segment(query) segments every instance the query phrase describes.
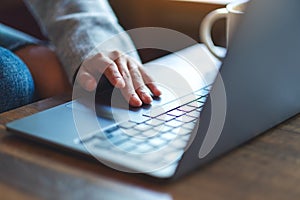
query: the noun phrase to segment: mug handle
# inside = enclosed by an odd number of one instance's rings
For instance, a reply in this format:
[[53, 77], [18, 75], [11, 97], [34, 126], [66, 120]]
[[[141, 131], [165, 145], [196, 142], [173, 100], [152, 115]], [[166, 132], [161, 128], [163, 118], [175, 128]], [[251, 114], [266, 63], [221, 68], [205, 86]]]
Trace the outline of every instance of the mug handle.
[[213, 42], [211, 34], [212, 28], [215, 22], [220, 19], [225, 18], [226, 20], [228, 13], [228, 12], [226, 8], [219, 8], [221, 9], [217, 9], [209, 13], [203, 20], [200, 27], [200, 34], [201, 42], [203, 42], [211, 53], [220, 60], [222, 60], [224, 57], [224, 53], [220, 52]]

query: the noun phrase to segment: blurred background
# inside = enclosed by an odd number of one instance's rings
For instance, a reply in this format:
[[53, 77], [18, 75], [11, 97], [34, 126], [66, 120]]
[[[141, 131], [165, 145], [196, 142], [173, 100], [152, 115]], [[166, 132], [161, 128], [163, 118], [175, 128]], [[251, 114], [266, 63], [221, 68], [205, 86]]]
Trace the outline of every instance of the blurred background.
[[[175, 30], [185, 34], [193, 38], [194, 40], [199, 41], [199, 27], [203, 17], [213, 10], [224, 6], [229, 0], [110, 0], [111, 5], [119, 19], [120, 24], [127, 30], [129, 29], [141, 27], [161, 27]], [[22, 0], [1, 0], [0, 13], [0, 22], [20, 30], [41, 39], [47, 39], [41, 32], [35, 21], [30, 13], [27, 9]], [[213, 28], [213, 37], [216, 44], [221, 46], [225, 46], [225, 20], [220, 20]], [[143, 62], [145, 62], [164, 55], [168, 53], [159, 50], [151, 49], [140, 50], [139, 52]], [[178, 50], [186, 47], [188, 44], [178, 46]]]

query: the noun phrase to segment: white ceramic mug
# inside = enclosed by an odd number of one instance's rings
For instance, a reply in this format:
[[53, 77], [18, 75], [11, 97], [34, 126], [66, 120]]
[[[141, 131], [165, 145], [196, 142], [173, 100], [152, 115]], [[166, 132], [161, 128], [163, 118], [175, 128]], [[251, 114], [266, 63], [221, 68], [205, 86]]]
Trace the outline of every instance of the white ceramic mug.
[[227, 7], [223, 8], [217, 9], [209, 13], [203, 20], [200, 27], [200, 34], [201, 42], [202, 42], [206, 45], [208, 49], [213, 55], [219, 59], [225, 58], [224, 57], [224, 52], [218, 50], [218, 47], [215, 46], [211, 35], [212, 28], [214, 24], [217, 20], [225, 18], [226, 20], [226, 44], [227, 48], [230, 44], [230, 41], [237, 25], [246, 8], [248, 0], [238, 0], [230, 3], [225, 6]]

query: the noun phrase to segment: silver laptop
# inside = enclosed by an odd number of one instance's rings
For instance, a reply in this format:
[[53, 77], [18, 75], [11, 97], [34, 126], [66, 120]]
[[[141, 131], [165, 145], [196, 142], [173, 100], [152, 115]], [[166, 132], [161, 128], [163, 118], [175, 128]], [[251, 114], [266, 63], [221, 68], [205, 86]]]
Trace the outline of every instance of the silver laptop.
[[130, 173], [141, 173], [163, 179], [177, 178], [192, 171], [282, 122], [298, 113], [300, 109], [300, 89], [299, 85], [300, 65], [299, 48], [300, 50], [300, 26], [298, 25], [300, 1], [296, 0], [253, 0], [250, 4], [219, 70], [219, 63], [210, 56], [202, 45], [195, 45], [178, 52], [153, 61], [145, 65], [149, 73], [153, 75], [163, 91], [163, 96], [154, 100], [153, 104], [138, 109], [130, 108], [115, 89], [105, 90], [89, 97], [82, 97], [50, 109], [7, 124], [7, 129], [15, 134], [86, 155], [98, 159], [101, 163], [118, 170]]

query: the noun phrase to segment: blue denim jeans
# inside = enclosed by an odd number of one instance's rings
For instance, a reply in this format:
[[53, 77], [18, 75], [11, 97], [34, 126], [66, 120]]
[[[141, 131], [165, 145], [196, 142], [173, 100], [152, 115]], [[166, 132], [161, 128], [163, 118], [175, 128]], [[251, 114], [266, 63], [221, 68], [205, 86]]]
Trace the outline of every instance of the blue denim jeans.
[[26, 34], [6, 26], [0, 23], [0, 113], [32, 102], [35, 100], [35, 88], [33, 79], [29, 70], [23, 61], [17, 56], [12, 52], [29, 44], [36, 44], [40, 43], [39, 40], [32, 37]]
[[34, 82], [29, 70], [25, 64], [14, 54], [10, 50], [0, 47], [0, 89], [1, 93], [0, 100], [0, 113], [32, 102], [35, 96], [35, 91]]

